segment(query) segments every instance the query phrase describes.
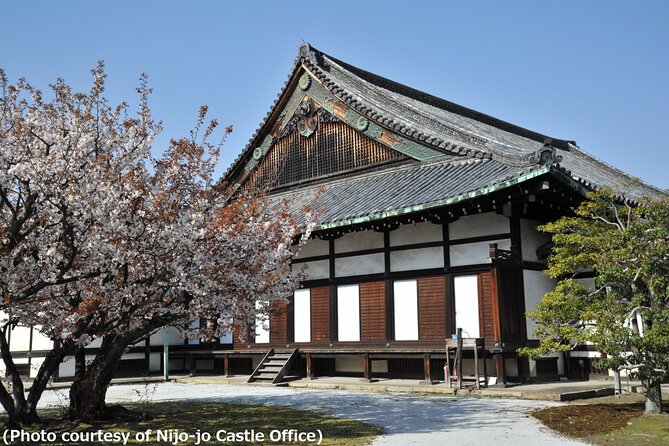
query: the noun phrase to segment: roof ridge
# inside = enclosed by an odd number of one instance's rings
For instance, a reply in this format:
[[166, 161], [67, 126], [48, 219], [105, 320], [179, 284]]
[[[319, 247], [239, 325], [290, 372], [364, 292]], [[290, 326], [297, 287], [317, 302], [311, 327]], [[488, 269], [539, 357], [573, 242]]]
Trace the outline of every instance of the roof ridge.
[[318, 65], [324, 64], [324, 56], [366, 81], [385, 89], [407, 96], [424, 103], [492, 126], [499, 129], [542, 143], [548, 139], [552, 140], [553, 145], [563, 150], [569, 150], [569, 144], [574, 142], [551, 137], [541, 133], [533, 131], [467, 107], [455, 103], [431, 94], [400, 83], [355, 66], [341, 60], [315, 48], [307, 42], [300, 47], [300, 57], [309, 58]]

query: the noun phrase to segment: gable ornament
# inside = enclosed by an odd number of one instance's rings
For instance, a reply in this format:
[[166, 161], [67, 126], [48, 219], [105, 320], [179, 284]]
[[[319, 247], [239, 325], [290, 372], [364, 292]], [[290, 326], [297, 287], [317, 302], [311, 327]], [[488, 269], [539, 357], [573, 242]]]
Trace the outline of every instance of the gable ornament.
[[533, 153], [530, 157], [530, 163], [546, 166], [544, 165], [550, 165], [558, 163], [562, 161], [563, 157], [557, 153], [556, 148], [552, 146], [552, 140], [548, 138], [545, 140], [544, 145]]
[[294, 116], [298, 118], [297, 124], [297, 128], [300, 134], [304, 137], [308, 137], [313, 134], [317, 127], [318, 121], [316, 113], [317, 109], [316, 105], [312, 99], [308, 97], [305, 97], [298, 107], [294, 114]]

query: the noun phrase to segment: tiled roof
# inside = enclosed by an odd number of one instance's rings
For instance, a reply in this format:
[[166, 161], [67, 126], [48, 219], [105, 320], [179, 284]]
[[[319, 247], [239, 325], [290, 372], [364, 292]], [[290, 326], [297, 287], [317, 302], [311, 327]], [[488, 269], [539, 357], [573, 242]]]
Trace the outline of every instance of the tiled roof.
[[[442, 206], [463, 199], [469, 194], [548, 172], [569, 177], [587, 188], [610, 187], [632, 198], [643, 195], [666, 196], [666, 191], [640, 181], [579, 149], [575, 142], [548, 137], [400, 84], [357, 68], [304, 44], [300, 49], [290, 76], [260, 127], [226, 176], [244, 164], [269, 125], [268, 119], [289, 92], [289, 86], [303, 67], [313, 74], [327, 90], [358, 112], [383, 127], [394, 131], [422, 144], [439, 150], [445, 156], [429, 161], [412, 161], [379, 169], [363, 171], [343, 178], [331, 178], [274, 195], [289, 198], [295, 211], [306, 205], [323, 210], [319, 218], [324, 229], [331, 225], [352, 224], [365, 219], [374, 219], [433, 206]], [[538, 156], [547, 149], [552, 153], [547, 162]]]
[[[443, 149], [454, 143], [458, 145], [460, 154], [482, 157], [490, 157], [506, 164], [524, 166], [532, 164], [529, 158], [547, 144], [556, 150], [556, 154], [562, 157], [561, 166], [571, 172], [574, 178], [598, 187], [611, 187], [615, 189], [633, 182], [637, 179], [601, 161], [579, 148], [574, 141], [568, 141], [550, 137], [520, 127], [400, 84], [352, 66], [305, 44], [300, 49], [299, 59], [336, 95], [358, 111], [383, 125], [420, 141]], [[666, 191], [640, 181], [627, 192], [637, 196], [645, 194], [652, 196], [665, 195]]]
[[319, 212], [318, 221], [322, 223], [321, 228], [357, 223], [364, 220], [379, 219], [400, 213], [406, 213], [438, 207], [471, 198], [473, 193], [487, 187], [508, 186], [510, 181], [517, 182], [525, 177], [534, 176], [547, 172], [548, 167], [542, 166], [519, 167], [507, 165], [494, 160], [473, 158], [465, 160], [455, 160], [447, 156], [442, 159], [428, 162], [411, 161], [401, 165], [332, 180], [284, 192], [278, 195], [289, 202], [289, 211], [298, 214], [305, 205]]

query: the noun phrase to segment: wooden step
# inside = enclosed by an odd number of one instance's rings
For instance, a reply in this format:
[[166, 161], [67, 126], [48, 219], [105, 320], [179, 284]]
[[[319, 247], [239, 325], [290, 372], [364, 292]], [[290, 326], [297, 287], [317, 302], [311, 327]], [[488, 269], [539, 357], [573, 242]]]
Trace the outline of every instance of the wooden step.
[[281, 353], [276, 352], [272, 349], [270, 349], [258, 365], [248, 380], [248, 382], [253, 382], [257, 381], [270, 382], [273, 384], [279, 384], [289, 369], [292, 361], [298, 354], [298, 349], [293, 350], [291, 353], [279, 352]]

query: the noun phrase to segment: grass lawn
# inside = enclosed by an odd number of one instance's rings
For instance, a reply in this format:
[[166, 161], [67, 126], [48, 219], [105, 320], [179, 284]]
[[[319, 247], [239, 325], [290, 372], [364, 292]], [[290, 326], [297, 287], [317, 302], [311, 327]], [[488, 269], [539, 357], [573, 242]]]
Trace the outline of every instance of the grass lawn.
[[669, 444], [669, 401], [663, 400], [664, 411], [663, 415], [651, 416], [643, 415], [643, 397], [639, 395], [626, 395], [620, 398], [609, 397], [577, 402], [562, 406], [534, 411], [532, 415], [541, 421], [548, 427], [564, 435], [581, 439], [591, 444], [611, 446], [637, 446], [641, 445], [656, 446]]
[[[63, 442], [62, 434], [72, 432], [96, 432], [100, 430], [110, 433], [130, 433], [130, 441], [126, 444], [179, 445], [194, 445], [197, 440], [196, 435], [176, 443], [175, 430], [192, 434], [197, 431], [209, 433], [212, 438], [208, 441], [202, 441], [201, 445], [292, 444], [317, 444], [319, 436], [317, 429], [322, 431], [323, 445], [334, 445], [353, 446], [369, 444], [376, 436], [384, 432], [383, 428], [360, 422], [284, 407], [205, 402], [162, 402], [124, 406], [131, 410], [130, 414], [123, 414], [117, 419], [91, 425], [80, 424], [76, 425], [58, 419], [58, 412], [54, 410], [46, 410], [39, 413], [43, 420], [43, 425], [34, 426], [31, 431], [45, 430], [56, 433], [59, 441], [51, 442], [17, 442], [13, 444], [38, 444], [69, 445], [82, 444], [90, 445], [123, 444], [123, 441], [115, 442], [96, 441], [84, 443]], [[281, 431], [288, 429], [293, 429], [303, 433], [314, 432], [316, 438], [315, 442], [303, 441], [270, 441], [270, 435], [273, 430]], [[251, 442], [229, 438], [224, 442], [216, 440], [216, 433], [222, 430], [243, 435], [246, 430], [265, 434], [264, 441]], [[149, 443], [134, 440], [135, 433], [146, 432], [147, 428], [152, 430]], [[156, 434], [158, 428], [172, 436], [157, 442]]]

